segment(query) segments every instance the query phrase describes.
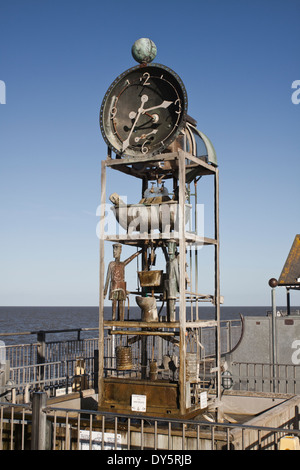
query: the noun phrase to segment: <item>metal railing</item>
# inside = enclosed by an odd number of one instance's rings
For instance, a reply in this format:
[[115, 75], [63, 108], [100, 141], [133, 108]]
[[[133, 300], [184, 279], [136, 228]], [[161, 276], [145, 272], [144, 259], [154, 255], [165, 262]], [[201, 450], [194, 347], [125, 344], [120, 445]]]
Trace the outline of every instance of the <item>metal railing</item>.
[[[0, 333], [0, 338], [18, 337], [23, 338], [30, 335], [36, 336], [38, 340], [27, 344], [21, 344], [5, 345], [6, 360], [10, 369], [10, 375], [7, 379], [11, 382], [10, 387], [15, 389], [16, 393], [24, 394], [27, 389], [34, 390], [55, 389], [63, 387], [67, 390], [72, 384], [75, 373], [76, 358], [81, 357], [85, 360], [85, 372], [90, 383], [95, 383], [97, 375], [97, 361], [95, 357], [98, 347], [98, 338], [81, 338], [84, 333], [93, 333], [97, 328], [79, 328], [77, 329], [69, 329], [27, 332], [7, 333]], [[241, 328], [239, 320], [222, 321], [222, 351], [228, 351], [238, 340]], [[105, 373], [110, 373], [109, 371], [116, 368], [114, 353], [115, 337], [106, 334], [104, 343]], [[214, 343], [215, 337], [215, 327], [202, 327], [200, 331], [200, 342], [206, 345], [207, 353]], [[70, 335], [71, 333], [75, 334], [75, 339], [45, 341], [55, 334], [63, 334]], [[139, 364], [139, 342], [132, 346], [133, 363]], [[160, 353], [161, 360], [165, 354], [169, 354], [169, 346], [161, 340]], [[171, 371], [158, 371], [165, 377]], [[148, 350], [149, 358], [152, 351]], [[137, 373], [133, 369], [132, 374]]]
[[[33, 331], [31, 332], [0, 333], [0, 338], [6, 342], [6, 338], [14, 338], [15, 344], [5, 344], [6, 353], [7, 359], [10, 363], [11, 367], [15, 367], [40, 363], [56, 361], [67, 358], [73, 358], [79, 355], [92, 356], [94, 349], [97, 349], [98, 333], [98, 328], [75, 328], [71, 329]], [[221, 337], [222, 353], [224, 354], [230, 351], [239, 340], [241, 332], [241, 320], [227, 320], [221, 322]], [[208, 352], [209, 346], [213, 346], [215, 339], [215, 327], [200, 327], [200, 342], [206, 346]], [[68, 335], [75, 332], [76, 338], [72, 339], [56, 340], [46, 340], [51, 335], [59, 335], [64, 334]], [[36, 336], [37, 340], [26, 344], [20, 342], [19, 340], [26, 336]], [[106, 335], [105, 355], [108, 356], [109, 344], [112, 338]], [[90, 338], [82, 338], [83, 333], [97, 332], [97, 336]]]
[[[81, 333], [98, 332], [97, 328], [79, 328], [77, 329], [47, 330], [28, 332], [4, 333], [0, 333], [0, 338], [6, 341], [6, 338], [13, 338], [15, 344], [5, 344], [6, 360], [9, 361], [11, 367], [18, 367], [35, 364], [55, 361], [68, 358], [73, 358], [79, 355], [91, 356], [90, 351], [97, 348], [98, 337], [88, 338], [82, 338]], [[72, 333], [76, 333], [76, 338], [72, 339], [56, 340], [47, 340], [49, 336], [66, 334], [67, 337]], [[28, 336], [37, 336], [37, 341], [26, 343], [20, 343], [18, 339]]]
[[[88, 381], [83, 385], [89, 387], [97, 384], [97, 370], [95, 352], [98, 346], [98, 338], [80, 338], [81, 329], [77, 329], [77, 339], [65, 341], [46, 341], [46, 335], [51, 332], [39, 332], [39, 341], [29, 344], [22, 344], [6, 346], [7, 358], [11, 362], [10, 375], [11, 386], [7, 403], [0, 397], [0, 441], [0, 449], [50, 448], [55, 449], [96, 449], [157, 450], [244, 449], [276, 449], [281, 438], [286, 435], [300, 437], [298, 429], [262, 427], [238, 424], [158, 418], [99, 412], [90, 410], [64, 409], [47, 406], [46, 402], [34, 413], [37, 407], [34, 396], [45, 396], [55, 396], [57, 390], [63, 389], [63, 393], [82, 389], [83, 379]], [[283, 393], [296, 393], [300, 377], [300, 366], [277, 364], [275, 370], [271, 364], [235, 363], [232, 378], [241, 390], [269, 391]], [[224, 322], [223, 337], [227, 338], [222, 350], [227, 350], [236, 344], [236, 333], [240, 327], [236, 322]], [[104, 353], [107, 369], [113, 365], [111, 353], [113, 345], [111, 336], [106, 336]], [[76, 376], [76, 362], [79, 356], [84, 357], [85, 363], [84, 375]], [[214, 328], [203, 328], [201, 342], [209, 341], [214, 334]], [[23, 395], [26, 403], [33, 397], [31, 404], [16, 404], [16, 393]], [[45, 437], [41, 439], [42, 445], [36, 438], [39, 434]], [[35, 438], [32, 444], [32, 431]], [[60, 332], [71, 330], [56, 330]], [[297, 421], [297, 416], [292, 421]]]
[[94, 362], [95, 358], [91, 357], [84, 360], [84, 372], [76, 375], [77, 359], [73, 359], [13, 368], [10, 368], [9, 379], [9, 383], [5, 386], [0, 387], [0, 397], [4, 398], [10, 402], [15, 403], [28, 402], [30, 394], [37, 391], [47, 391], [49, 397], [54, 397], [59, 394], [67, 394], [79, 390], [83, 390], [89, 388], [97, 388], [97, 372], [95, 372]]
[[[9, 408], [7, 403], [0, 403], [0, 450], [25, 450], [26, 446], [25, 443], [28, 438], [26, 435], [27, 433], [28, 427], [31, 423], [31, 406], [29, 405], [15, 406], [17, 405], [10, 405]], [[18, 427], [18, 433], [17, 431], [18, 438], [16, 435], [16, 427]], [[28, 420], [28, 412], [30, 416]]]
[[231, 377], [235, 390], [284, 393], [287, 394], [300, 394], [300, 369], [299, 365], [287, 364], [254, 363], [246, 362], [240, 362], [234, 361], [232, 364]]
[[[6, 380], [11, 384], [6, 389], [8, 393], [12, 394], [12, 388], [16, 394], [24, 394], [35, 391], [50, 390], [50, 395], [55, 396], [57, 390], [63, 389], [67, 391], [74, 385], [76, 361], [80, 356], [85, 362], [85, 369], [84, 373], [90, 386], [97, 389], [97, 366], [98, 338], [81, 338], [82, 332], [90, 332], [96, 329], [73, 329], [71, 330], [56, 330], [28, 333], [38, 335], [40, 341], [27, 344], [17, 344], [5, 346], [6, 359], [9, 364], [9, 375]], [[300, 369], [298, 365], [277, 364], [274, 368], [271, 364], [238, 362], [234, 361], [230, 371], [235, 390], [287, 393], [300, 393]], [[222, 351], [228, 351], [237, 343], [241, 329], [241, 323], [236, 320], [222, 322], [221, 336], [222, 340]], [[115, 338], [107, 334], [104, 343], [104, 364], [105, 374], [117, 373], [120, 377], [123, 372], [115, 372], [116, 366], [114, 354]], [[210, 351], [207, 345], [214, 341], [215, 333], [215, 327], [205, 327], [200, 330], [200, 342], [206, 345], [206, 352]], [[77, 338], [61, 341], [46, 341], [47, 335], [55, 332], [62, 333], [74, 332]], [[139, 364], [139, 341], [132, 346], [133, 364]], [[163, 379], [174, 378], [173, 372], [159, 368], [158, 372]], [[168, 345], [162, 341], [160, 352], [160, 357], [168, 353]], [[202, 379], [209, 380], [209, 370], [205, 370], [205, 373], [200, 374]], [[3, 390], [3, 382], [0, 374], [0, 397]], [[138, 373], [138, 367], [129, 372], [133, 375]], [[6, 338], [13, 334], [5, 334]], [[149, 358], [152, 352], [149, 350]]]
[[[292, 428], [291, 422], [284, 428], [279, 428], [238, 424], [178, 419], [168, 419], [137, 415], [130, 415], [47, 406], [46, 394], [36, 393], [33, 398], [32, 405], [10, 405], [0, 402], [0, 450], [23, 450], [27, 449], [38, 450], [134, 450], [174, 451], [211, 450], [277, 450], [281, 437], [300, 437], [300, 431]], [[144, 460], [149, 457], [145, 454]]]

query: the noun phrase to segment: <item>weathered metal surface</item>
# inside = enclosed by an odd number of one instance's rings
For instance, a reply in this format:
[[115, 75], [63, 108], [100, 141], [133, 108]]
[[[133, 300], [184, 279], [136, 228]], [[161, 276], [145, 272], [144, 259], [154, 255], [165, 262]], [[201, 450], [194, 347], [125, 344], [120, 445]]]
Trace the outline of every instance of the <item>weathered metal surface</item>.
[[142, 321], [149, 322], [153, 322], [151, 321], [157, 322], [158, 320], [158, 315], [156, 303], [156, 299], [153, 297], [146, 297], [136, 296], [136, 301], [138, 305], [142, 310]]
[[145, 287], [160, 286], [161, 284], [162, 277], [163, 271], [161, 270], [154, 270], [150, 271], [142, 271], [138, 272], [139, 279], [141, 286], [141, 287]]
[[154, 42], [148, 38], [140, 38], [133, 44], [131, 52], [133, 57], [137, 62], [146, 64], [151, 62], [155, 59], [157, 52], [157, 48]]
[[[145, 154], [154, 155], [166, 149], [177, 138], [185, 124], [188, 102], [187, 93], [180, 77], [169, 68], [158, 64], [147, 66], [147, 70], [139, 65], [127, 70], [117, 77], [106, 92], [101, 105], [100, 114], [100, 127], [103, 138], [111, 149], [121, 157], [133, 156], [137, 159]], [[146, 127], [153, 129], [145, 133]], [[160, 125], [166, 121], [168, 125]]]
[[124, 379], [113, 378], [104, 379], [104, 398], [98, 409], [110, 411], [117, 408], [119, 412], [130, 412], [132, 395], [145, 395], [147, 410], [145, 414], [155, 413], [155, 416], [164, 416], [178, 414], [179, 389], [178, 384], [174, 384], [158, 381]]
[[188, 123], [187, 126], [187, 131], [190, 132], [191, 144], [191, 151], [193, 155], [199, 158], [204, 158], [207, 163], [217, 166], [217, 158], [215, 150], [213, 145], [209, 138], [202, 132], [194, 126]]
[[285, 286], [291, 286], [300, 287], [300, 234], [296, 234], [295, 238], [286, 261], [278, 281], [278, 285]]
[[[111, 208], [119, 224], [130, 233], [134, 231], [149, 233], [150, 229], [152, 231], [157, 230], [168, 233], [175, 228], [178, 230], [179, 220], [179, 206], [178, 201], [168, 201], [157, 204], [151, 204], [147, 205], [138, 203], [139, 204], [125, 204], [117, 193], [113, 193], [109, 199], [115, 205]], [[186, 211], [185, 222], [187, 223], [190, 218], [190, 211], [187, 209], [191, 206], [186, 205], [187, 210]]]
[[273, 356], [272, 325], [272, 315], [264, 317], [244, 317], [244, 322], [243, 335], [235, 348], [229, 353], [224, 356], [229, 371], [232, 373], [234, 382], [233, 388], [250, 391], [272, 391], [273, 387], [273, 379], [276, 386], [276, 392], [289, 393], [300, 393], [300, 351], [299, 347], [300, 329], [300, 315], [281, 316], [275, 317], [276, 327], [276, 356], [275, 371], [272, 364]]
[[118, 346], [116, 349], [116, 354], [117, 370], [128, 370], [132, 369], [132, 351], [130, 347]]
[[194, 383], [198, 381], [199, 379], [199, 362], [197, 357], [197, 353], [193, 353], [189, 352], [191, 353], [186, 353], [186, 378], [190, 383]]
[[[127, 344], [139, 341], [140, 347], [136, 363], [141, 366], [135, 373], [136, 380], [128, 379], [130, 372], [123, 375], [116, 371], [107, 376], [103, 374], [104, 368], [99, 368], [99, 410], [110, 410], [132, 413], [131, 401], [132, 395], [144, 395], [147, 400], [147, 414], [166, 417], [189, 416], [204, 408], [203, 394], [198, 383], [197, 362], [200, 358], [200, 346], [196, 345], [197, 354], [193, 370], [189, 370], [190, 364], [186, 359], [187, 352], [192, 350], [187, 341], [187, 329], [191, 328], [195, 333], [199, 323], [198, 300], [192, 299], [191, 292], [198, 292], [198, 265], [191, 263], [195, 257], [190, 256], [188, 265], [187, 256], [190, 245], [214, 245], [214, 295], [215, 315], [214, 324], [218, 330], [220, 325], [219, 248], [219, 191], [217, 162], [215, 152], [209, 139], [195, 128], [196, 123], [189, 118], [187, 124], [185, 104], [187, 100], [179, 98], [174, 101], [181, 106], [176, 112], [176, 135], [165, 141], [159, 135], [159, 128], [154, 128], [146, 135], [142, 125], [148, 123], [142, 110], [149, 111], [156, 106], [154, 116], [149, 116], [153, 124], [162, 119], [161, 111], [171, 112], [170, 99], [164, 86], [160, 91], [160, 101], [151, 103], [151, 108], [143, 109], [144, 105], [152, 95], [147, 85], [151, 83], [153, 66], [147, 66], [148, 76], [138, 82], [144, 89], [143, 94], [136, 99], [136, 91], [131, 85], [133, 77], [140, 79], [140, 70], [127, 71], [113, 83], [103, 101], [101, 112], [102, 133], [108, 145], [116, 154], [115, 160], [109, 150], [106, 166], [142, 180], [141, 199], [136, 199], [137, 204], [125, 204], [117, 193], [113, 193], [109, 198], [113, 205], [112, 210], [118, 223], [125, 229], [126, 234], [105, 234], [105, 241], [120, 241], [124, 244], [142, 248], [141, 270], [146, 271], [156, 264], [148, 256], [148, 250], [158, 248], [166, 267], [162, 280], [157, 287], [151, 281], [151, 295], [158, 292], [166, 294], [156, 298], [156, 302], [167, 302], [167, 322], [157, 322], [157, 310], [148, 318], [150, 299], [145, 297], [150, 290], [142, 286], [142, 297], [135, 298], [143, 310], [141, 321], [133, 320], [125, 322], [119, 314], [119, 325], [112, 309], [112, 322], [104, 320], [104, 304], [101, 300], [99, 327], [112, 326], [111, 335], [113, 341], [118, 340], [115, 336], [134, 336], [127, 339]], [[214, 238], [200, 237], [200, 225], [199, 220], [193, 224], [191, 209], [196, 213], [198, 202], [196, 188], [194, 195], [189, 185], [194, 182], [195, 188], [199, 177], [211, 174], [214, 178], [213, 204], [214, 210]], [[158, 370], [158, 380], [147, 380], [150, 356], [154, 366], [161, 354], [160, 346], [167, 342], [175, 342], [179, 349], [176, 353], [178, 364], [176, 376], [168, 379]], [[213, 385], [217, 398], [220, 394], [220, 335], [216, 334], [217, 367], [210, 371], [215, 380]], [[167, 243], [171, 238], [177, 250], [178, 258], [167, 251]], [[188, 303], [196, 302], [195, 314], [189, 315], [186, 308]], [[177, 120], [184, 110], [184, 122], [181, 130]], [[168, 78], [164, 67], [164, 75], [159, 75], [157, 82]], [[120, 120], [122, 112], [126, 119], [121, 128]], [[127, 296], [141, 294], [130, 289]], [[150, 370], [151, 377], [156, 379], [156, 370]], [[164, 182], [171, 185], [165, 194]], [[102, 273], [100, 287], [102, 293], [104, 280]], [[157, 335], [163, 338], [155, 338], [159, 344], [156, 349], [154, 339]], [[100, 341], [99, 355], [103, 356], [102, 346]], [[128, 79], [125, 89], [123, 79]], [[101, 220], [102, 232], [105, 221]], [[194, 276], [188, 275], [187, 268]], [[179, 338], [171, 338], [171, 333]], [[106, 106], [108, 102], [112, 107]]]
[[157, 371], [158, 367], [157, 362], [158, 361], [154, 360], [150, 362], [150, 366], [149, 379], [152, 380], [157, 380], [158, 375]]

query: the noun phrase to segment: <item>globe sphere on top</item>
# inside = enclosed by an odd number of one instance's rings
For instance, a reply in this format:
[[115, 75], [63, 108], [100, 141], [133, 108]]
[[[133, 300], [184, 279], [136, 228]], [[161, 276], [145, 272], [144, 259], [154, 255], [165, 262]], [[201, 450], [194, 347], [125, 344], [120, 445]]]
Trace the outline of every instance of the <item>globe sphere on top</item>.
[[153, 41], [147, 38], [141, 38], [136, 41], [135, 42], [132, 47], [132, 55], [135, 60], [139, 63], [149, 63], [153, 61], [156, 56], [157, 52], [157, 50], [156, 46]]

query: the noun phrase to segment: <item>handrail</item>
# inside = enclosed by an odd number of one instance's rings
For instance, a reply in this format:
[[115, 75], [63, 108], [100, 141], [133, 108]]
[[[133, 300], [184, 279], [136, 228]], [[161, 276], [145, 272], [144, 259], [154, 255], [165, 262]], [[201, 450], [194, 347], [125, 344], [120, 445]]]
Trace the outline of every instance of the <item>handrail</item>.
[[74, 328], [70, 329], [52, 330], [39, 330], [26, 332], [20, 332], [4, 333], [0, 333], [0, 336], [11, 336], [30, 335], [43, 333], [48, 334], [60, 333], [82, 331], [94, 331], [98, 330], [97, 326], [92, 328]]
[[104, 411], [77, 409], [66, 408], [51, 406], [47, 405], [43, 410], [46, 414], [52, 412], [82, 414], [98, 415], [113, 419], [117, 418], [135, 420], [140, 420], [161, 422], [164, 426], [166, 422], [176, 424], [188, 424], [195, 427], [196, 425], [211, 427], [230, 428], [234, 429], [239, 428], [250, 430], [260, 430], [272, 432], [282, 432], [299, 436], [300, 438], [300, 430], [283, 428], [249, 425], [242, 423], [228, 423], [213, 421], [214, 422], [189, 419], [184, 419], [167, 417], [167, 419], [148, 415], [144, 416], [140, 414], [136, 415]]

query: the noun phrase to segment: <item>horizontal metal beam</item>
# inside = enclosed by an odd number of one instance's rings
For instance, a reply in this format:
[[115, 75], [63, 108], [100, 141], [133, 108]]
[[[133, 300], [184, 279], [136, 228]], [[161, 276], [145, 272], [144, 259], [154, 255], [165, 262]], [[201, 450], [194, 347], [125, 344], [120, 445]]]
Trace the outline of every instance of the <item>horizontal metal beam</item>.
[[175, 332], [154, 331], [134, 331], [134, 332], [127, 330], [111, 330], [110, 333], [112, 335], [132, 335], [134, 334], [136, 336], [175, 336]]
[[151, 329], [170, 328], [179, 328], [179, 322], [146, 322], [131, 320], [133, 321], [121, 321], [105, 320], [104, 322], [104, 326], [110, 327], [114, 326], [116, 327], [127, 328], [147, 328]]

